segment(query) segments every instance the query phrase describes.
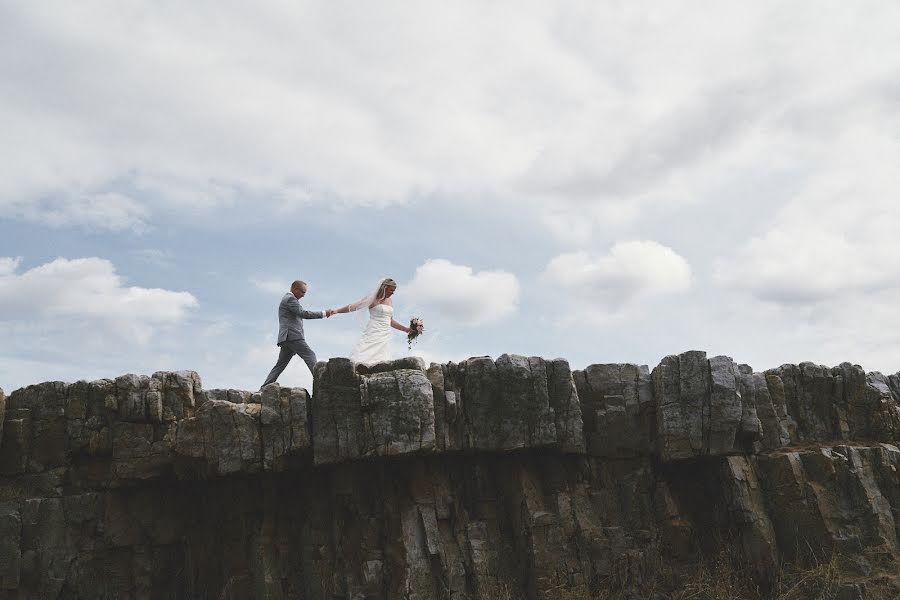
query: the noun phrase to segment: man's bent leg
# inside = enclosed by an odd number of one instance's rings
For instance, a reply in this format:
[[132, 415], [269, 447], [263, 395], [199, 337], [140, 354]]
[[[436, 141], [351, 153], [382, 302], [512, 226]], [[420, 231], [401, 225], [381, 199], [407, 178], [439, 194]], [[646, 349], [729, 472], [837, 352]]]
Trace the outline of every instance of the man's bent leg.
[[276, 381], [277, 379], [287, 366], [294, 354], [294, 350], [288, 347], [288, 342], [284, 342], [280, 347], [280, 351], [278, 359], [275, 365], [272, 369], [261, 387], [267, 385]]
[[317, 361], [315, 353], [304, 340], [294, 340], [289, 342], [292, 346], [293, 351], [305, 361], [309, 368], [311, 373], [314, 373], [314, 369]]

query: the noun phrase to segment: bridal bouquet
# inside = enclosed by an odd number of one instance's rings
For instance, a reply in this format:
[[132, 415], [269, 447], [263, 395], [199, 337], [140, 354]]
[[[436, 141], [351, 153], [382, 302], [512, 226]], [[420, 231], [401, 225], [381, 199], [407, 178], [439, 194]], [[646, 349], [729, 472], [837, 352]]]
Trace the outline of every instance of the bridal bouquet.
[[424, 329], [422, 320], [414, 316], [411, 320], [409, 325], [410, 331], [407, 335], [408, 341], [408, 348], [411, 349], [413, 344], [415, 340], [419, 335], [423, 333]]

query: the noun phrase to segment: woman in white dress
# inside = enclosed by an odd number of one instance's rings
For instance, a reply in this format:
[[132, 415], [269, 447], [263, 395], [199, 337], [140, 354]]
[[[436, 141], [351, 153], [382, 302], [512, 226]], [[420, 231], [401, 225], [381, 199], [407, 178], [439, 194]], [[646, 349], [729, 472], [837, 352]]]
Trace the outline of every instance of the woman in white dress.
[[399, 323], [393, 319], [393, 304], [391, 298], [398, 286], [392, 278], [386, 278], [381, 280], [376, 290], [359, 301], [336, 309], [335, 313], [348, 313], [368, 306], [370, 318], [362, 335], [355, 346], [350, 356], [351, 360], [357, 363], [373, 363], [391, 360], [391, 356], [389, 344], [391, 327], [408, 334], [412, 329]]

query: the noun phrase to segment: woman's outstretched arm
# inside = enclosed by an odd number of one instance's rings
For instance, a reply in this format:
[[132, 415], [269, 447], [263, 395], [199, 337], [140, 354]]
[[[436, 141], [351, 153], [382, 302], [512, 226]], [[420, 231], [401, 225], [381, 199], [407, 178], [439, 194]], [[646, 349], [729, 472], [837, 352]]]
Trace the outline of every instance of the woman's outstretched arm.
[[348, 313], [359, 309], [363, 307], [369, 297], [367, 296], [362, 298], [358, 301], [354, 303], [349, 304], [334, 310], [335, 313]]

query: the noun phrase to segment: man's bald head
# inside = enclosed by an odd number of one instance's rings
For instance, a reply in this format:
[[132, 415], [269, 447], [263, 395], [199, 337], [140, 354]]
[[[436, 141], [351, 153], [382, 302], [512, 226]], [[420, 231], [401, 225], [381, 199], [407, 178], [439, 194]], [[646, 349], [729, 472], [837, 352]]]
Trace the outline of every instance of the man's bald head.
[[301, 280], [296, 280], [292, 282], [290, 290], [293, 295], [298, 299], [304, 296], [306, 292], [308, 287], [307, 283]]

